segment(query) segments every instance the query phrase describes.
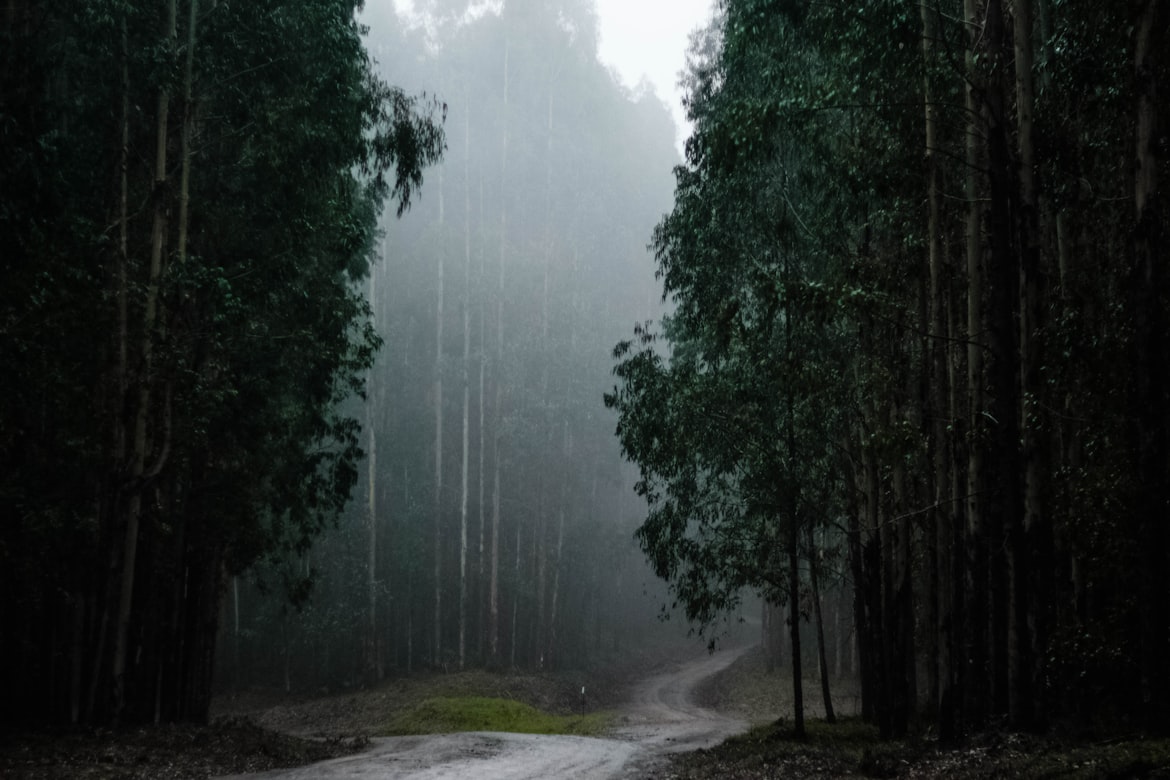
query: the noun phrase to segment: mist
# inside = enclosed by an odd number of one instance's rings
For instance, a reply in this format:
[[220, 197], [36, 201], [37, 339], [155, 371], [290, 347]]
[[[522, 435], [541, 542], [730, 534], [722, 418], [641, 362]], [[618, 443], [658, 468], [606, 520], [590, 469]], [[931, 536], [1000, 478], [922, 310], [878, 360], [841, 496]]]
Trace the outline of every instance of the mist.
[[[368, 26], [367, 47], [386, 80], [442, 103], [447, 145], [441, 162], [426, 170], [420, 195], [401, 218], [388, 208], [366, 290], [372, 324], [383, 342], [364, 392], [345, 409], [363, 424], [359, 442], [365, 452], [356, 487], [339, 524], [299, 557], [267, 562], [231, 582], [218, 661], [220, 682], [317, 689], [371, 682], [393, 673], [478, 666], [548, 670], [591, 664], [634, 643], [687, 635], [679, 621], [660, 621], [667, 594], [649, 570], [633, 536], [645, 509], [632, 488], [638, 472], [623, 461], [613, 433], [616, 419], [601, 403], [612, 383], [612, 347], [638, 323], [661, 317], [663, 301], [647, 245], [657, 220], [671, 207], [676, 130], [667, 106], [650, 91], [631, 92], [598, 58], [598, 21], [590, 3], [522, 3], [464, 13], [438, 3], [399, 18], [389, 4], [371, 5], [359, 19]], [[279, 584], [296, 583], [308, 599], [291, 610]]]

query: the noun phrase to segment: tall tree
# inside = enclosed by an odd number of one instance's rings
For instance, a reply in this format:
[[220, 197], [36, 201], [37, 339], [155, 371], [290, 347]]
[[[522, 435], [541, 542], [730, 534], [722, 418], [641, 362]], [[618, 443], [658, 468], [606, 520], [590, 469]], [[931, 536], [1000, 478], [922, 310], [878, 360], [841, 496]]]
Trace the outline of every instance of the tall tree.
[[[435, 349], [432, 399], [434, 418], [432, 518], [433, 528], [433, 600], [431, 662], [436, 668], [443, 663], [442, 650], [443, 616], [442, 608], [443, 508], [443, 377], [444, 370], [443, 347], [444, 313], [444, 250], [440, 249], [437, 260], [437, 278], [435, 316]], [[439, 209], [438, 224], [441, 231], [445, 228], [445, 217], [442, 169], [440, 169], [438, 187]]]
[[[17, 338], [3, 353], [7, 389], [16, 389], [0, 423], [0, 459], [17, 480], [0, 490], [4, 513], [17, 521], [4, 529], [4, 605], [15, 626], [0, 642], [15, 699], [38, 702], [33, 717], [43, 720], [135, 721], [206, 718], [224, 574], [281, 550], [302, 549], [340, 510], [357, 473], [356, 421], [339, 412], [338, 401], [358, 389], [376, 343], [358, 286], [372, 251], [377, 209], [390, 196], [404, 208], [442, 147], [442, 130], [430, 108], [373, 77], [351, 6], [311, 2], [277, 15], [268, 2], [239, 6], [176, 1], [160, 9], [132, 4], [28, 4], [24, 11], [44, 23], [6, 26], [3, 51], [35, 57], [4, 75], [4, 109], [22, 129], [13, 148], [18, 171], [32, 159], [42, 174], [27, 180], [28, 201], [4, 201], [4, 244], [15, 248], [2, 305], [5, 329]], [[69, 312], [75, 346], [32, 363], [26, 356], [67, 338], [61, 313]], [[10, 86], [33, 73], [54, 89], [35, 97]], [[21, 420], [49, 420], [48, 404], [79, 413], [54, 416], [51, 427]], [[38, 565], [60, 550], [68, 551], [58, 567]], [[29, 711], [4, 708], [3, 717], [27, 720]], [[35, 336], [25, 328], [34, 322], [47, 327]], [[95, 74], [120, 73], [109, 85]], [[51, 472], [61, 489], [46, 490]]]
[[1170, 388], [1164, 360], [1168, 345], [1167, 293], [1166, 202], [1161, 193], [1166, 158], [1165, 137], [1168, 125], [1164, 108], [1165, 94], [1163, 83], [1167, 73], [1166, 48], [1169, 43], [1165, 5], [1148, 0], [1138, 4], [1132, 54], [1136, 115], [1134, 138], [1134, 226], [1132, 234], [1132, 317], [1134, 334], [1133, 445], [1142, 495], [1134, 513], [1134, 538], [1142, 551], [1137, 597], [1139, 621], [1138, 666], [1145, 703], [1143, 717], [1146, 727], [1158, 733], [1170, 732], [1170, 675], [1163, 660], [1163, 651], [1170, 640], [1166, 595], [1170, 590], [1170, 575], [1166, 574], [1169, 535], [1166, 529], [1165, 514], [1170, 502], [1170, 437], [1165, 410], [1170, 407]]
[[469, 103], [465, 98], [464, 146], [464, 289], [461, 304], [463, 328], [462, 387], [463, 391], [462, 406], [461, 486], [460, 513], [459, 600], [458, 634], [458, 662], [461, 669], [465, 666], [468, 588], [467, 579], [469, 474], [470, 432], [470, 405], [471, 333], [470, 329], [471, 255], [470, 224], [471, 220], [469, 163], [470, 133], [470, 114], [468, 110]]

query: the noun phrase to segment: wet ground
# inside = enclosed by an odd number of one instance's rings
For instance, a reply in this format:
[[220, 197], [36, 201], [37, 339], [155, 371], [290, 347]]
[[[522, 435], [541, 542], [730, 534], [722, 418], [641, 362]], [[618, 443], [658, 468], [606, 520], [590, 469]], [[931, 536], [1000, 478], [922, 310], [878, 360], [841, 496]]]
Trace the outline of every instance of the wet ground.
[[299, 780], [335, 778], [465, 780], [489, 778], [516, 780], [543, 780], [547, 778], [584, 778], [597, 779], [653, 776], [664, 766], [669, 753], [710, 747], [747, 728], [747, 723], [704, 708], [695, 703], [696, 691], [703, 682], [728, 666], [748, 648], [723, 649], [688, 661], [637, 684], [629, 701], [618, 708], [617, 724], [609, 737], [599, 738], [475, 732], [443, 735], [375, 738], [364, 752], [298, 768], [231, 776], [232, 780]]

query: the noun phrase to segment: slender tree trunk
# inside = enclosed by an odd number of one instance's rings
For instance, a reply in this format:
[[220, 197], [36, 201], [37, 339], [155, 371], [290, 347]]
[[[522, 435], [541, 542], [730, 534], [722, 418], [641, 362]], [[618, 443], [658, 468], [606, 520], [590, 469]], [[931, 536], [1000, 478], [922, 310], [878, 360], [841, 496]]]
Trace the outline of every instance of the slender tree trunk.
[[[111, 441], [112, 464], [115, 470], [120, 469], [126, 462], [129, 435], [127, 414], [123, 411], [128, 404], [131, 380], [129, 370], [129, 193], [130, 113], [129, 43], [125, 9], [120, 20], [121, 96], [119, 170], [120, 196], [118, 254], [116, 260], [117, 358], [114, 400], [109, 411], [113, 426]], [[85, 703], [73, 720], [94, 721], [98, 704], [98, 692], [106, 678], [106, 670], [110, 623], [114, 619], [112, 598], [119, 584], [119, 558], [123, 546], [112, 540], [109, 545], [104, 585], [90, 602], [97, 615], [97, 627], [85, 650], [89, 657], [90, 672], [85, 683], [78, 675], [78, 685], [86, 686]], [[124, 496], [121, 486], [113, 486], [105, 497], [104, 522], [116, 528], [124, 510]]]
[[190, 172], [192, 160], [192, 138], [195, 124], [194, 85], [194, 55], [197, 41], [196, 28], [199, 4], [198, 0], [188, 0], [189, 6], [187, 37], [184, 67], [183, 123], [181, 129], [181, 163], [177, 245], [177, 257], [180, 265], [185, 263], [187, 254], [190, 193]]
[[803, 675], [801, 659], [799, 576], [798, 530], [794, 513], [790, 518], [792, 525], [789, 530], [788, 549], [790, 616], [790, 628], [792, 659], [793, 705], [793, 733], [798, 738], [805, 738], [803, 690]]
[[242, 678], [240, 648], [241, 644], [239, 576], [234, 574], [231, 578], [232, 592], [232, 615], [233, 619], [232, 630], [232, 660], [233, 674], [232, 687], [233, 693], [237, 693], [241, 690]]
[[761, 641], [764, 653], [765, 661], [765, 673], [771, 675], [775, 670], [775, 655], [773, 645], [772, 628], [771, 624], [772, 620], [772, 605], [767, 601], [763, 601], [761, 611]]
[[519, 596], [521, 588], [522, 548], [522, 531], [523, 525], [517, 517], [515, 544], [514, 548], [513, 577], [514, 582], [511, 601], [509, 656], [509, 664], [512, 668], [516, 668], [516, 660], [518, 640], [518, 630]]
[[[163, 641], [171, 646], [174, 683], [166, 704], [172, 719], [203, 719], [210, 704], [211, 686], [210, 673], [205, 677], [198, 672], [214, 660], [205, 656], [214, 652], [214, 628], [210, 629], [210, 640], [201, 632], [200, 617], [219, 613], [219, 571], [205, 573], [200, 568], [200, 561], [191, 561], [208, 554], [204, 546], [194, 549], [185, 543], [187, 535], [186, 518], [182, 509], [173, 506], [170, 513], [176, 560], [182, 561], [184, 575], [176, 580], [172, 601], [174, 605], [171, 632]], [[195, 127], [194, 78], [194, 60], [197, 40], [198, 0], [188, 0], [188, 14], [183, 77], [183, 115], [180, 130], [180, 175], [175, 259], [180, 268], [187, 263], [190, 203], [190, 176], [193, 159], [192, 138]], [[172, 411], [173, 384], [167, 381], [163, 413], [164, 453], [169, 445]], [[164, 663], [159, 660], [154, 720], [157, 724], [163, 708]], [[162, 466], [161, 460], [152, 467], [151, 473], [157, 475]], [[207, 594], [207, 577], [211, 579], [211, 594]], [[204, 603], [205, 595], [215, 603]], [[184, 612], [187, 620], [179, 621]]]
[[843, 676], [843, 654], [845, 633], [842, 629], [841, 612], [842, 612], [841, 595], [839, 589], [835, 589], [833, 597], [833, 633], [834, 655], [833, 674], [839, 681]]
[[[1010, 707], [1011, 584], [1014, 564], [1027, 565], [1021, 538], [1023, 517], [1020, 449], [1017, 309], [1020, 277], [1013, 240], [1012, 205], [1015, 198], [1015, 167], [1010, 151], [1007, 98], [1010, 56], [1006, 47], [1007, 37], [1002, 0], [988, 0], [984, 33], [991, 72], [985, 82], [989, 182], [990, 186], [987, 325], [990, 342], [988, 417], [992, 433], [990, 441], [994, 454], [990, 467], [989, 511], [986, 515], [991, 604], [990, 627], [991, 689], [994, 714], [1008, 714]], [[1030, 644], [1022, 641], [1020, 651], [1030, 652]], [[1026, 588], [1027, 572], [1018, 574]], [[1011, 557], [1013, 548], [1021, 551], [1019, 556]]]
[[479, 261], [477, 288], [479, 292], [479, 339], [477, 359], [478, 367], [478, 411], [477, 418], [478, 436], [477, 440], [478, 454], [477, 482], [478, 490], [477, 512], [478, 516], [477, 597], [478, 628], [477, 632], [477, 653], [480, 663], [485, 663], [485, 644], [488, 632], [487, 617], [488, 604], [485, 571], [486, 562], [485, 537], [486, 512], [485, 499], [486, 478], [485, 473], [485, 403], [486, 335], [485, 254], [482, 237], [484, 218], [483, 178], [481, 173], [479, 180], [479, 223], [481, 234], [478, 251]]
[[810, 548], [809, 552], [810, 570], [810, 580], [816, 625], [818, 657], [819, 661], [821, 689], [825, 711], [825, 718], [828, 723], [835, 723], [836, 721], [831, 695], [829, 673], [824, 632], [820, 585], [819, 578], [820, 552], [815, 543], [810, 525]]
[[[880, 673], [878, 720], [880, 733], [883, 738], [893, 738], [901, 735], [900, 723], [904, 705], [898, 665], [898, 648], [901, 637], [896, 599], [897, 577], [896, 553], [897, 521], [883, 500], [882, 465], [877, 452], [872, 446], [867, 453], [867, 496], [870, 509], [870, 523], [874, 551], [871, 557], [877, 590], [875, 612], [879, 629], [876, 645], [880, 648], [877, 663]], [[870, 414], [876, 425], [881, 425], [876, 409]]]
[[[120, 25], [122, 67], [121, 72], [122, 101], [121, 106], [121, 132], [119, 156], [120, 201], [119, 206], [119, 246], [117, 264], [118, 375], [116, 398], [119, 407], [125, 404], [129, 387], [129, 318], [128, 314], [129, 206], [130, 114], [129, 40], [124, 10]], [[113, 416], [115, 420], [114, 449], [114, 464], [124, 463], [127, 444], [127, 433], [124, 414], [117, 407]]]
[[559, 650], [557, 625], [558, 617], [558, 607], [560, 595], [562, 554], [563, 548], [565, 524], [565, 508], [564, 504], [565, 494], [564, 483], [562, 482], [561, 496], [562, 500], [558, 513], [557, 536], [553, 564], [553, 580], [551, 588], [548, 628], [545, 655], [550, 669], [556, 668], [558, 664], [557, 654]]
[[[415, 608], [414, 589], [414, 566], [408, 566], [406, 573], [406, 607], [405, 611], [406, 629], [405, 633], [406, 639], [406, 672], [409, 676], [413, 672], [414, 650], [414, 612]], [[408, 468], [404, 466], [403, 481], [403, 491], [404, 497], [403, 506], [410, 507], [410, 485]]]
[[[947, 356], [948, 417], [954, 427], [953, 435], [949, 437], [947, 451], [950, 481], [951, 513], [945, 517], [951, 522], [949, 537], [943, 543], [942, 571], [949, 573], [949, 587], [939, 595], [944, 602], [943, 608], [949, 615], [950, 658], [952, 662], [949, 678], [952, 688], [950, 701], [940, 701], [940, 708], [952, 722], [954, 738], [958, 738], [967, 695], [964, 688], [967, 667], [963, 654], [968, 646], [966, 632], [966, 589], [968, 581], [966, 535], [968, 525], [966, 496], [970, 446], [969, 422], [966, 375], [968, 350], [957, 346]], [[961, 303], [964, 281], [956, 270], [947, 286], [947, 331], [950, 342], [957, 345], [968, 338], [966, 327], [967, 312]]]
[[847, 535], [848, 555], [853, 587], [854, 647], [857, 657], [851, 659], [851, 671], [859, 671], [861, 694], [861, 715], [864, 720], [873, 722], [875, 714], [876, 684], [871, 651], [872, 645], [874, 614], [870, 606], [873, 588], [869, 580], [867, 562], [869, 542], [866, 537], [869, 524], [862, 519], [868, 516], [865, 473], [866, 469], [862, 454], [852, 450], [851, 441], [863, 442], [864, 438], [858, 430], [857, 435], [846, 437], [844, 448], [848, 455], [849, 464], [854, 475], [854, 490], [849, 492], [851, 505], [847, 514], [849, 526]]
[[[367, 381], [366, 411], [367, 441], [367, 488], [366, 526], [367, 538], [366, 580], [367, 611], [365, 625], [364, 655], [363, 674], [368, 686], [380, 678], [378, 659], [377, 583], [377, 479], [377, 392], [375, 372], [372, 368]], [[377, 327], [377, 267], [371, 264], [369, 284], [369, 302], [372, 324]]]
[[[792, 663], [794, 735], [798, 738], [805, 738], [803, 690], [803, 680], [800, 637], [800, 607], [799, 537], [801, 510], [799, 492], [794, 479], [788, 479], [790, 485], [787, 489], [788, 537], [789, 595], [790, 602]], [[789, 386], [785, 406], [785, 443], [789, 464], [795, 464], [797, 460], [795, 429], [795, 397]], [[785, 358], [789, 366], [796, 366], [796, 356], [794, 351], [792, 313], [791, 309], [785, 319]], [[786, 260], [784, 271], [787, 278], [792, 279], [792, 272]]]
[[[548, 498], [548, 477], [542, 468], [539, 480], [538, 498], [538, 509], [532, 521], [531, 562], [531, 573], [535, 603], [529, 622], [528, 645], [531, 656], [536, 662], [538, 670], [543, 670], [544, 662], [543, 658], [546, 612], [546, 577], [547, 557], [546, 526], [543, 519], [547, 512], [550, 502]], [[546, 437], [543, 451], [547, 452], [550, 442]]]
[[954, 520], [954, 508], [951, 484], [948, 426], [949, 413], [948, 390], [950, 383], [946, 345], [948, 333], [941, 203], [943, 190], [939, 148], [939, 120], [934, 87], [935, 43], [939, 35], [938, 11], [923, 4], [921, 10], [923, 29], [925, 133], [925, 156], [927, 168], [928, 217], [928, 260], [930, 283], [930, 389], [928, 403], [932, 423], [930, 435], [934, 490], [934, 535], [927, 540], [930, 551], [929, 597], [933, 619], [928, 629], [932, 637], [928, 665], [930, 672], [930, 706], [938, 720], [940, 739], [948, 743], [955, 738], [955, 698], [953, 689], [954, 639], [951, 627], [951, 579], [953, 575], [952, 541]]
[[892, 489], [897, 517], [892, 519], [893, 544], [891, 608], [892, 625], [895, 651], [890, 664], [896, 706], [894, 713], [894, 736], [901, 737], [908, 732], [911, 719], [915, 716], [917, 701], [915, 634], [914, 630], [915, 614], [911, 541], [910, 512], [907, 505], [905, 463], [900, 460], [892, 466]]
[[[142, 480], [146, 472], [146, 460], [149, 443], [147, 432], [148, 419], [151, 409], [151, 393], [154, 333], [159, 317], [158, 313], [168, 210], [166, 199], [168, 122], [170, 94], [165, 88], [160, 88], [156, 104], [156, 123], [152, 234], [149, 272], [143, 318], [139, 360], [141, 364], [129, 473], [130, 488], [122, 553], [122, 567], [115, 637], [112, 660], [113, 710], [115, 722], [120, 718], [125, 704], [125, 678], [137, 557], [137, 548], [142, 509]], [[163, 35], [164, 44], [173, 52], [177, 15], [176, 0], [169, 0]]]
[[[983, 394], [984, 372], [983, 280], [984, 276], [982, 229], [984, 207], [980, 198], [979, 172], [984, 169], [982, 142], [985, 132], [976, 63], [977, 34], [982, 28], [977, 0], [964, 0], [964, 17], [968, 31], [967, 58], [965, 163], [967, 302], [967, 389], [969, 434], [966, 495], [968, 553], [970, 558], [966, 591], [966, 659], [965, 680], [987, 681], [987, 627], [988, 623], [987, 558], [984, 523], [985, 486], [984, 467], [985, 441], [987, 437]], [[974, 726], [983, 726], [986, 710], [986, 686], [980, 684], [967, 687], [967, 713]]]
[[[550, 88], [547, 100], [544, 212], [544, 260], [541, 314], [541, 336], [540, 349], [543, 356], [541, 374], [542, 425], [545, 438], [545, 452], [552, 453], [553, 430], [549, 412], [552, 406], [549, 390], [549, 365], [552, 357], [549, 347], [549, 330], [550, 316], [549, 299], [552, 258], [551, 197], [552, 169], [553, 92]], [[546, 519], [551, 511], [549, 464], [545, 458], [540, 463], [540, 510], [534, 520], [534, 541], [533, 550], [536, 573], [536, 607], [533, 648], [542, 669], [545, 662], [545, 653], [549, 645], [549, 615], [546, 606], [548, 555], [547, 528]]]
[[[500, 660], [499, 594], [500, 479], [500, 441], [502, 434], [503, 342], [503, 312], [507, 223], [507, 206], [506, 199], [501, 192], [500, 204], [499, 268], [496, 301], [496, 359], [494, 384], [493, 441], [493, 475], [491, 553], [489, 593], [489, 656], [494, 665]], [[505, 40], [504, 59], [503, 110], [502, 119], [503, 129], [501, 145], [501, 191], [506, 183], [508, 138], [509, 58], [509, 42]]]
[[[462, 304], [463, 328], [463, 352], [462, 385], [463, 390], [461, 474], [460, 545], [459, 646], [458, 654], [460, 670], [464, 668], [466, 643], [468, 528], [468, 519], [470, 404], [470, 285], [471, 273], [470, 216], [470, 184], [468, 158], [470, 151], [470, 128], [469, 113], [465, 110], [464, 180], [465, 200], [464, 249], [464, 288]], [[469, 102], [465, 100], [465, 107], [469, 107]]]
[[1170, 640], [1170, 609], [1167, 605], [1170, 582], [1167, 566], [1168, 531], [1166, 515], [1170, 500], [1170, 431], [1165, 412], [1170, 401], [1165, 362], [1170, 350], [1167, 337], [1165, 219], [1158, 171], [1161, 164], [1159, 144], [1167, 128], [1160, 127], [1159, 76], [1165, 72], [1168, 41], [1165, 2], [1144, 0], [1134, 32], [1133, 57], [1136, 97], [1134, 194], [1135, 226], [1132, 235], [1132, 319], [1134, 326], [1134, 386], [1131, 392], [1134, 443], [1141, 495], [1134, 513], [1134, 535], [1141, 553], [1137, 578], [1138, 662], [1146, 728], [1154, 734], [1170, 733], [1170, 671], [1166, 668], [1165, 653]]
[[1047, 653], [1047, 606], [1052, 590], [1047, 572], [1051, 570], [1051, 525], [1046, 511], [1050, 462], [1047, 445], [1048, 436], [1040, 402], [1044, 395], [1042, 346], [1044, 285], [1040, 249], [1040, 214], [1033, 137], [1034, 86], [1032, 30], [1033, 0], [1013, 0], [1019, 193], [1020, 377], [1023, 478], [1023, 526], [1013, 543], [1012, 624], [1013, 633], [1011, 717], [1017, 728], [1032, 728], [1044, 722], [1043, 705], [1037, 698], [1042, 688], [1041, 664]]
[[[442, 545], [443, 433], [443, 368], [442, 364], [444, 319], [444, 251], [440, 250], [437, 263], [436, 342], [433, 397], [435, 421], [433, 514], [433, 615], [432, 664], [437, 667], [442, 664]], [[438, 222], [440, 235], [444, 229], [444, 200], [442, 167], [439, 171], [438, 197], [439, 207]]]

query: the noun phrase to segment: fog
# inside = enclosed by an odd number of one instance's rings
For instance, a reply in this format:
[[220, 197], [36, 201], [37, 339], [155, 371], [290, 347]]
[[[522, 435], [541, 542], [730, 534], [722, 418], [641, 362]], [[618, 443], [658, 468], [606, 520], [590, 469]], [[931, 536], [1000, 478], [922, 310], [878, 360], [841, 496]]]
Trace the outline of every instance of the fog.
[[[453, 3], [420, 4], [411, 18], [394, 16], [389, 3], [367, 8], [368, 47], [386, 81], [435, 98], [445, 114], [447, 148], [442, 163], [426, 171], [420, 197], [400, 219], [390, 209], [382, 221], [383, 238], [367, 291], [373, 324], [383, 341], [365, 396], [349, 412], [362, 421], [361, 445], [368, 455], [343, 521], [297, 560], [266, 564], [231, 583], [219, 653], [220, 680], [277, 684], [293, 688], [347, 685], [422, 668], [507, 667], [550, 669], [594, 663], [643, 640], [685, 637], [686, 626], [659, 620], [668, 595], [649, 571], [633, 537], [645, 507], [632, 490], [637, 471], [623, 462], [601, 394], [612, 387], [612, 347], [639, 323], [662, 315], [661, 291], [647, 247], [657, 220], [671, 207], [677, 132], [668, 107], [648, 89], [632, 93], [598, 57], [598, 20], [590, 2], [514, 3], [461, 15]], [[312, 578], [312, 594], [300, 610], [291, 609], [274, 584]]]

